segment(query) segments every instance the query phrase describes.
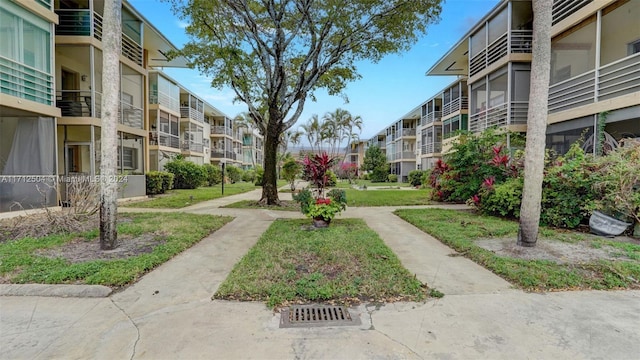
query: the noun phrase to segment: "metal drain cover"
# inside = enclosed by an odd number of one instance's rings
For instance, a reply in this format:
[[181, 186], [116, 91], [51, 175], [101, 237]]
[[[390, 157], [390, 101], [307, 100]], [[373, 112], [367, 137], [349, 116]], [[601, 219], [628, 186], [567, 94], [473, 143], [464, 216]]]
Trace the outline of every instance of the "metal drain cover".
[[360, 325], [360, 319], [352, 317], [347, 308], [343, 306], [311, 305], [294, 305], [281, 311], [280, 328], [313, 327], [336, 326], [343, 326]]

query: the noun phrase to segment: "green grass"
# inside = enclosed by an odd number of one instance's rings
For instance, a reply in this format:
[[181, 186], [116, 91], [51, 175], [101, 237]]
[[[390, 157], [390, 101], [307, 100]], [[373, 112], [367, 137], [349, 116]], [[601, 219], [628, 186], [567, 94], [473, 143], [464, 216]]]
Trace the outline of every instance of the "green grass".
[[145, 201], [128, 203], [124, 205], [125, 207], [148, 208], [181, 208], [205, 201], [246, 192], [258, 189], [253, 183], [240, 182], [233, 184], [225, 184], [224, 195], [221, 192], [221, 185], [210, 187], [202, 187], [195, 189], [179, 189], [171, 190], [164, 194]]
[[222, 207], [227, 208], [250, 209], [264, 209], [282, 211], [295, 211], [299, 212], [300, 208], [299, 204], [293, 201], [289, 201], [281, 200], [281, 206], [261, 205], [258, 201], [246, 200], [242, 200]]
[[214, 297], [224, 299], [266, 301], [268, 306], [274, 307], [290, 301], [312, 302], [333, 301], [349, 303], [364, 300], [400, 299], [414, 301], [424, 299], [427, 295], [426, 287], [404, 268], [396, 256], [372, 230], [361, 219], [334, 219], [327, 229], [308, 230], [310, 220], [276, 220], [262, 236], [254, 247], [236, 264], [228, 277], [219, 288]]
[[[589, 263], [569, 264], [560, 264], [544, 260], [526, 260], [499, 256], [474, 244], [474, 238], [509, 237], [516, 239], [518, 226], [516, 222], [485, 216], [481, 216], [468, 212], [438, 209], [401, 209], [394, 213], [400, 217], [435, 237], [447, 245], [514, 284], [526, 290], [604, 289], [629, 288], [640, 288], [640, 264], [636, 261], [608, 261], [602, 260]], [[600, 245], [612, 245], [635, 260], [640, 254], [640, 246], [626, 243], [617, 243], [607, 240], [602, 240]], [[556, 232], [550, 229], [542, 229], [551, 238], [572, 242], [581, 241], [579, 236], [569, 237], [562, 231]]]
[[425, 189], [411, 190], [366, 190], [346, 189], [347, 206], [371, 207], [380, 206], [397, 206], [420, 205], [427, 205], [431, 203], [429, 199], [429, 190]]
[[386, 187], [390, 188], [405, 187], [411, 187], [411, 184], [407, 183], [400, 183], [396, 182], [392, 183], [388, 182], [373, 182], [369, 180], [356, 180], [353, 184], [349, 184], [349, 182], [345, 180], [339, 180], [336, 185], [337, 188], [351, 188], [355, 185], [362, 187], [362, 186], [371, 187]]
[[120, 242], [125, 242], [127, 238], [150, 234], [162, 243], [154, 248], [152, 252], [124, 259], [100, 260], [72, 263], [63, 258], [51, 258], [39, 255], [39, 250], [58, 248], [71, 241], [89, 241], [98, 242], [98, 231], [94, 230], [84, 233], [54, 235], [41, 238], [25, 238], [0, 244], [0, 275], [8, 279], [13, 283], [78, 284], [97, 284], [115, 287], [123, 286], [135, 281], [141, 276], [199, 241], [205, 236], [221, 227], [233, 218], [228, 217], [175, 213], [171, 214], [159, 213], [138, 213], [125, 215], [131, 221], [118, 223], [118, 236]]

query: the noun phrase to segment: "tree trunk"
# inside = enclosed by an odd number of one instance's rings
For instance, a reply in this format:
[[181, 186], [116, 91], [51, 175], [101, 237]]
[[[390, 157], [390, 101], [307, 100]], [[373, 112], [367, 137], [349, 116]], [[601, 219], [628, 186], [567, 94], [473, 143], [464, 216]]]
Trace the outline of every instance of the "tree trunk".
[[280, 137], [280, 133], [278, 131], [277, 121], [271, 120], [270, 119], [265, 136], [264, 149], [264, 163], [263, 186], [262, 196], [260, 202], [267, 205], [280, 205], [277, 189], [277, 151]]
[[106, 0], [104, 4], [103, 31], [102, 45], [103, 49], [103, 75], [101, 133], [100, 200], [100, 248], [104, 250], [114, 249], [117, 245], [117, 192], [118, 188], [117, 173], [117, 128], [120, 81], [119, 60], [121, 49], [121, 0]]
[[545, 149], [545, 135], [547, 123], [550, 68], [551, 40], [550, 36], [552, 16], [551, 12], [552, 6], [552, 0], [532, 0], [534, 18], [533, 23], [533, 36], [531, 74], [525, 155], [524, 182], [517, 245], [531, 247], [536, 246], [540, 218]]

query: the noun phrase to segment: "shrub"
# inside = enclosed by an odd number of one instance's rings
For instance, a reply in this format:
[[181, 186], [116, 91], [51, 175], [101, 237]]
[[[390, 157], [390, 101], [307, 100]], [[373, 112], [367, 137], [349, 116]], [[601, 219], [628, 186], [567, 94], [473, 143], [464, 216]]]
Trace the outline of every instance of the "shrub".
[[163, 172], [160, 172], [162, 180], [162, 191], [163, 193], [171, 189], [173, 189], [174, 185], [174, 174], [173, 174], [169, 172]]
[[288, 158], [284, 163], [282, 167], [281, 175], [283, 179], [284, 179], [290, 184], [290, 188], [292, 191], [295, 190], [295, 180], [297, 176], [301, 173], [302, 169], [302, 165], [293, 158]]
[[226, 176], [230, 183], [235, 183], [241, 181], [242, 177], [243, 170], [241, 168], [234, 166], [226, 166]]
[[326, 182], [326, 186], [329, 187], [335, 187], [337, 183], [337, 177], [335, 173], [333, 171], [329, 170], [326, 173], [326, 178], [327, 176]]
[[222, 173], [220, 167], [210, 164], [205, 164], [203, 166], [206, 172], [206, 183], [210, 186], [214, 186], [221, 183], [222, 179]]
[[398, 180], [398, 176], [395, 174], [389, 174], [387, 177], [388, 181], [391, 182], [397, 182]]
[[262, 186], [263, 184], [263, 180], [264, 170], [262, 167], [258, 166], [257, 165], [255, 172], [255, 177], [254, 184], [257, 186]]
[[424, 174], [424, 171], [420, 170], [412, 170], [414, 171], [410, 171], [408, 175], [408, 179], [409, 183], [413, 186], [420, 186], [422, 183], [422, 178]]
[[366, 180], [365, 181], [369, 180], [369, 178], [370, 178], [368, 173], [366, 173], [362, 175], [362, 180]]
[[255, 170], [249, 169], [250, 170], [245, 170], [242, 175], [242, 181], [247, 182], [254, 182], [256, 177], [256, 173]]
[[152, 195], [159, 194], [163, 193], [163, 178], [160, 172], [156, 171], [150, 171], [145, 175], [146, 187], [146, 195]]
[[479, 204], [480, 209], [485, 213], [511, 218], [519, 218], [520, 214], [521, 202], [523, 187], [523, 179], [520, 177], [507, 179], [504, 183], [493, 186], [493, 190], [481, 191], [481, 195], [477, 197], [472, 197], [472, 200]]
[[205, 181], [207, 177], [207, 174], [204, 167], [196, 164], [192, 162], [180, 159], [176, 159], [167, 163], [165, 166], [166, 170], [174, 175], [174, 188], [179, 189], [194, 189], [202, 185]]

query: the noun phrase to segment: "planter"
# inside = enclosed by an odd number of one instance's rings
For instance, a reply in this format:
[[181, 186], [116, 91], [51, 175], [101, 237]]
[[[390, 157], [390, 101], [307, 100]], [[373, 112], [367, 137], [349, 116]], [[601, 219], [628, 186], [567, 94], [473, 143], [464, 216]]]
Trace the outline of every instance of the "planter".
[[316, 218], [313, 218], [313, 226], [316, 228], [324, 228], [328, 227], [331, 221], [330, 219], [328, 220], [326, 220], [320, 217]]
[[591, 216], [589, 221], [589, 225], [592, 233], [603, 236], [608, 237], [612, 237], [617, 236], [623, 233], [631, 224], [631, 223], [624, 222], [602, 213], [597, 211], [594, 211]]

